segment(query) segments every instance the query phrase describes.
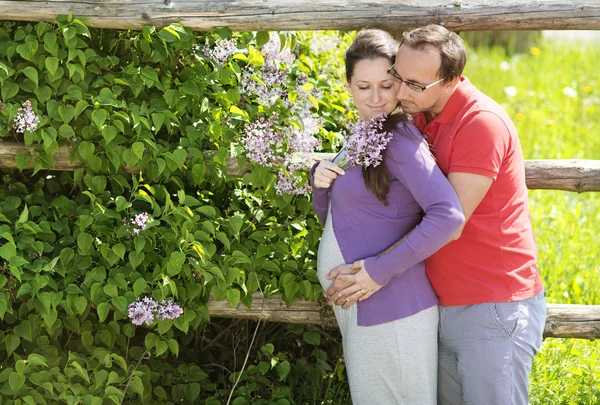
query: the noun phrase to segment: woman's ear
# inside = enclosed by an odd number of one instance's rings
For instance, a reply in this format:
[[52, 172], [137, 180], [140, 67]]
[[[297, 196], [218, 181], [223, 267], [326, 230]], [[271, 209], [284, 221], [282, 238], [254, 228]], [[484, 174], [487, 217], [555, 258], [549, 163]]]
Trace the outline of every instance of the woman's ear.
[[344, 84], [347, 91], [350, 92], [351, 90], [350, 85], [346, 77], [344, 77]]

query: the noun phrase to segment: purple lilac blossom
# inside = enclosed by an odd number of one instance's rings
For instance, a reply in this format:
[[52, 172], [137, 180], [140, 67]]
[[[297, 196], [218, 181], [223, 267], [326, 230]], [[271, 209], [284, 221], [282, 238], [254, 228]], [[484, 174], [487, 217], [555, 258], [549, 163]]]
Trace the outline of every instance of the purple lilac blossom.
[[281, 42], [279, 34], [276, 32], [271, 33], [269, 41], [261, 48], [261, 50], [265, 60], [265, 65], [275, 65], [284, 64], [289, 65], [295, 61], [295, 56], [291, 52], [289, 48], [281, 49]]
[[283, 139], [283, 133], [275, 131], [273, 127], [277, 121], [278, 115], [274, 114], [267, 120], [262, 116], [244, 128], [244, 133], [241, 142], [247, 152], [248, 158], [258, 164], [267, 167], [272, 167], [282, 163], [282, 158], [276, 155], [275, 150], [282, 145]]
[[169, 301], [163, 299], [163, 300], [157, 311], [157, 320], [171, 319], [175, 319], [179, 317], [183, 313], [183, 309], [178, 305], [169, 300]]
[[130, 231], [132, 236], [134, 236], [141, 232], [141, 231], [146, 229], [148, 220], [149, 220], [149, 216], [147, 212], [143, 212], [128, 220], [124, 217], [122, 221], [128, 227]]
[[14, 120], [14, 124], [13, 127], [16, 132], [22, 134], [26, 131], [34, 132], [40, 122], [39, 118], [36, 115], [31, 106], [31, 102], [28, 100], [23, 103], [21, 108], [19, 108]]
[[130, 304], [129, 309], [129, 317], [134, 325], [141, 325], [145, 322], [149, 326], [154, 320], [154, 312], [156, 312], [158, 308], [158, 304], [151, 298], [146, 297], [140, 300], [139, 299]]
[[[214, 48], [211, 48], [207, 43], [203, 49], [203, 53], [208, 57], [212, 59], [222, 68], [227, 60], [235, 53], [236, 49], [236, 41], [233, 39], [225, 40], [227, 39], [222, 39], [216, 41]], [[198, 49], [197, 47], [192, 49]]]
[[[276, 69], [265, 68], [263, 64], [259, 74], [251, 67], [244, 70], [242, 73], [240, 92], [243, 94], [253, 94], [257, 96], [258, 103], [271, 108], [279, 99], [285, 99], [286, 93], [281, 87], [285, 82], [285, 73]], [[259, 77], [260, 81], [254, 79]]]
[[155, 319], [159, 320], [170, 319], [175, 319], [183, 313], [183, 309], [178, 305], [169, 300], [164, 300], [159, 304], [151, 298], [145, 297], [142, 299], [138, 299], [129, 305], [129, 317], [132, 323], [139, 326], [143, 324], [149, 325], [153, 323]]
[[382, 155], [387, 145], [394, 135], [390, 132], [383, 131], [383, 123], [386, 117], [384, 113], [366, 120], [360, 119], [350, 127], [350, 135], [344, 140], [344, 148], [346, 151], [346, 157], [341, 167], [345, 169], [357, 165], [365, 167], [373, 166], [374, 167], [378, 166], [382, 160]]

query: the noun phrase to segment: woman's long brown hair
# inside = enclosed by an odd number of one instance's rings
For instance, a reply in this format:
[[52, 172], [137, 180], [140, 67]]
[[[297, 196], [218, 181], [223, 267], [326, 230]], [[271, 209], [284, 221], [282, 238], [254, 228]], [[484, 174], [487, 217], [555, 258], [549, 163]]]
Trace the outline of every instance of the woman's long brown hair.
[[[346, 78], [347, 82], [351, 83], [355, 66], [359, 61], [366, 60], [372, 60], [383, 58], [390, 60], [390, 65], [394, 63], [399, 44], [390, 34], [385, 31], [374, 29], [364, 29], [357, 34], [352, 44], [345, 53]], [[386, 165], [385, 152], [382, 161], [378, 166], [374, 167], [363, 168], [362, 172], [365, 185], [384, 205], [388, 205], [387, 196], [389, 192], [390, 184], [390, 177]], [[407, 120], [407, 115], [398, 110], [388, 116], [384, 124], [384, 131], [395, 132], [396, 128], [399, 123]]]

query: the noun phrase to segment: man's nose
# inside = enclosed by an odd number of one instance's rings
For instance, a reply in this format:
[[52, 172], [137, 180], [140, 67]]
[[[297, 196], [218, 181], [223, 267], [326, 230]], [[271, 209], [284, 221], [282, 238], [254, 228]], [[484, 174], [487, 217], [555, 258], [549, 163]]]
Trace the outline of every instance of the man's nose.
[[407, 94], [408, 87], [402, 82], [400, 82], [396, 84], [397, 88], [396, 89], [396, 98], [399, 100], [405, 99]]

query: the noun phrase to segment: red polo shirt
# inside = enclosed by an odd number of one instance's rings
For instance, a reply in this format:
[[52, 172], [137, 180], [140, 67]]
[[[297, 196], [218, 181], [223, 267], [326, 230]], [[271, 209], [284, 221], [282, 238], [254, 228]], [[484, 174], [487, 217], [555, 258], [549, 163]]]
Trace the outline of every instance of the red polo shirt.
[[452, 172], [472, 173], [487, 176], [494, 180], [489, 190], [466, 224], [460, 238], [448, 244], [426, 260], [426, 270], [442, 305], [467, 305], [488, 302], [500, 302], [527, 299], [539, 293], [543, 288], [536, 265], [537, 253], [529, 212], [523, 155], [516, 129], [503, 108], [490, 98], [475, 88], [466, 77], [461, 77], [460, 84], [440, 114], [428, 125], [423, 113], [414, 116], [417, 127], [426, 137], [439, 166], [446, 176]]

